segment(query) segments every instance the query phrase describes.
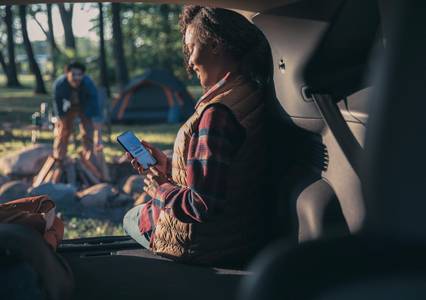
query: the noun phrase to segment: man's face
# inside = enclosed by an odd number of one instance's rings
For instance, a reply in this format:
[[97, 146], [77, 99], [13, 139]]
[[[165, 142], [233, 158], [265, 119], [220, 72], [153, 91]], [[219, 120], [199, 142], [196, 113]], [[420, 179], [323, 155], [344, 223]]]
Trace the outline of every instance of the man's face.
[[81, 69], [75, 68], [71, 68], [71, 69], [67, 71], [66, 75], [68, 83], [74, 88], [78, 88], [80, 86], [84, 73]]

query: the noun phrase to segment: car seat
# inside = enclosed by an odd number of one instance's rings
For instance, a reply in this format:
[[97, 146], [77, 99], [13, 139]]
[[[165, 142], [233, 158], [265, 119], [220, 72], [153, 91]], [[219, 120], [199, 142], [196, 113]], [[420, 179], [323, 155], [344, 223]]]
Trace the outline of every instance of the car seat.
[[[339, 29], [349, 27], [351, 21], [337, 17], [342, 11], [346, 13], [354, 8], [351, 1], [336, 0], [315, 1], [314, 0], [292, 2], [280, 8], [254, 16], [253, 22], [265, 33], [270, 43], [273, 55], [276, 108], [275, 125], [271, 126], [275, 135], [274, 142], [279, 150], [275, 157], [287, 157], [287, 168], [281, 168], [281, 179], [276, 185], [275, 197], [279, 200], [277, 208], [280, 223], [276, 226], [282, 228], [281, 236], [287, 235], [298, 241], [305, 241], [325, 237], [346, 235], [357, 231], [362, 223], [365, 211], [357, 168], [351, 160], [351, 152], [354, 145], [358, 146], [357, 151], [362, 150], [365, 126], [367, 118], [365, 99], [369, 89], [359, 83], [356, 90], [346, 89], [346, 95], [340, 90], [333, 91], [332, 99], [341, 100], [332, 111], [340, 117], [339, 122], [348, 128], [353, 142], [346, 149], [332, 127], [323, 117], [324, 111], [319, 109], [317, 99], [326, 95], [313, 95], [312, 85], [337, 79], [326, 72], [327, 66], [311, 63], [311, 77], [305, 78], [303, 69], [325, 34], [328, 38], [323, 48], [327, 51], [327, 64], [332, 64], [335, 57], [337, 66], [345, 59], [344, 53], [354, 50], [363, 52], [355, 46], [360, 39], [371, 38], [363, 31], [353, 40], [346, 38], [341, 46], [336, 40], [343, 38], [345, 33]], [[343, 87], [339, 80], [333, 87]]]

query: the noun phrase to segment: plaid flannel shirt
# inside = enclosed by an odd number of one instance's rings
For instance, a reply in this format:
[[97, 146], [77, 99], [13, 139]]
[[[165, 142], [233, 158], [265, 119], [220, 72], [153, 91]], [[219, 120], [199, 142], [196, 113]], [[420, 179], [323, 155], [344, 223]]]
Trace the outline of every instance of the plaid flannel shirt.
[[149, 200], [143, 208], [140, 214], [139, 226], [141, 233], [148, 233], [154, 229], [161, 209], [183, 222], [203, 222], [216, 213], [220, 212], [224, 207], [228, 169], [233, 158], [245, 139], [245, 130], [237, 121], [231, 111], [226, 107], [220, 104], [213, 104], [203, 112], [197, 129], [193, 134], [190, 140], [186, 167], [187, 173], [187, 182], [188, 186], [182, 187], [172, 183], [165, 183], [160, 186], [153, 199]]

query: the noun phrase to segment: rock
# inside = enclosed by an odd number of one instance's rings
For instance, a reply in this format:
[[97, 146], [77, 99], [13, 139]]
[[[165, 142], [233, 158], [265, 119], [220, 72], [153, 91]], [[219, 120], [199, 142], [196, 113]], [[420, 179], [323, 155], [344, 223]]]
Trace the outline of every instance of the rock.
[[11, 181], [4, 183], [0, 188], [0, 203], [4, 203], [9, 201], [28, 196], [27, 191], [28, 186], [24, 183], [21, 181]]
[[82, 205], [86, 207], [108, 207], [110, 201], [118, 195], [118, 191], [114, 187], [109, 184], [105, 183], [101, 183], [90, 187], [77, 193], [78, 198], [79, 198]]
[[7, 155], [0, 158], [0, 169], [4, 175], [12, 175], [22, 176], [33, 175], [37, 173], [40, 169], [47, 157], [52, 153], [52, 149], [51, 145], [39, 144], [28, 146], [19, 151]]
[[76, 205], [76, 187], [72, 185], [68, 184], [58, 183], [53, 183], [49, 182], [40, 185], [36, 187], [32, 188], [28, 191], [31, 196], [43, 195], [46, 194], [50, 199], [54, 201], [57, 206], [58, 210], [66, 210]]
[[0, 175], [0, 187], [7, 182], [11, 180], [8, 176], [6, 176]]
[[130, 195], [122, 193], [119, 193], [117, 196], [109, 200], [108, 206], [113, 208], [127, 206], [132, 204], [134, 200]]
[[144, 176], [140, 175], [131, 175], [126, 181], [123, 186], [122, 189], [125, 193], [132, 196], [136, 196], [142, 193], [143, 192], [144, 182]]
[[137, 174], [136, 169], [135, 171], [129, 161], [125, 160], [127, 161], [125, 161], [121, 163], [107, 163], [109, 169], [112, 182], [118, 183], [123, 181], [123, 179], [124, 179], [132, 175], [133, 175]]

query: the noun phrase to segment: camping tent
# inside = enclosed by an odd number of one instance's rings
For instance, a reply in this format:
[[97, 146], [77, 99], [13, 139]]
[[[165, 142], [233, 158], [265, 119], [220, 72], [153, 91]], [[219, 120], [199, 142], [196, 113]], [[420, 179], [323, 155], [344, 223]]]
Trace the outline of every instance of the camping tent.
[[194, 100], [185, 87], [172, 73], [166, 70], [148, 69], [143, 75], [136, 77], [125, 87], [123, 91], [112, 103], [111, 116], [111, 121], [115, 123], [145, 123], [162, 122], [175, 123], [180, 122], [188, 118], [194, 110]]

